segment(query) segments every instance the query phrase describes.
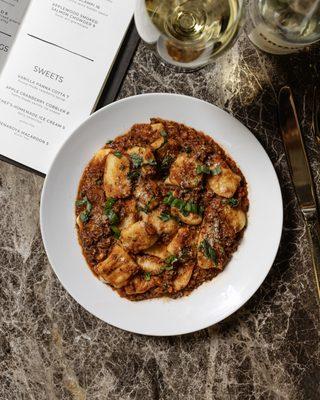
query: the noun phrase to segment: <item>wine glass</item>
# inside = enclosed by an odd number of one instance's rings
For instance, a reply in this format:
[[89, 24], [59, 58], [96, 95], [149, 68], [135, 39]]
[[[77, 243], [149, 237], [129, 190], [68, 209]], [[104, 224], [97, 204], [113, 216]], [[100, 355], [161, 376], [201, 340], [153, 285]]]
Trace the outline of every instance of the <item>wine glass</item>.
[[198, 69], [210, 63], [226, 49], [231, 45], [237, 34], [242, 14], [243, 0], [137, 0], [135, 11], [135, 21], [137, 29], [141, 37], [155, 52], [164, 62], [186, 71]]

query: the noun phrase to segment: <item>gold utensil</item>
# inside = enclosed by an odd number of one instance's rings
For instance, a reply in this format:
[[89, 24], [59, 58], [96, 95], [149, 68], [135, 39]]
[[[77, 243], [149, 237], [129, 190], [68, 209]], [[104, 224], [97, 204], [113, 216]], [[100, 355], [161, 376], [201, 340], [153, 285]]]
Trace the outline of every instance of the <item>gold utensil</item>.
[[291, 176], [295, 189], [301, 211], [304, 217], [306, 224], [310, 245], [312, 252], [312, 257], [319, 302], [320, 300], [320, 287], [319, 283], [320, 277], [320, 229], [319, 218], [311, 173], [300, 129], [293, 96], [290, 87], [286, 86], [280, 90], [279, 99], [279, 107], [278, 105], [280, 127], [287, 157]]

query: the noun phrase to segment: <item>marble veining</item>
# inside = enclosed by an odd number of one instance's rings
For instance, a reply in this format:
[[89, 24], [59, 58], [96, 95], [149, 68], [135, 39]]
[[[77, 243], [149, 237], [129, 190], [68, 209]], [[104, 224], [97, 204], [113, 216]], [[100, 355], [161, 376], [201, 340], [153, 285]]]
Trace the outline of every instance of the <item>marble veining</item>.
[[320, 147], [316, 144], [310, 125], [312, 113], [313, 87], [319, 81], [320, 47], [314, 47], [299, 55], [279, 57], [264, 54], [256, 50], [242, 33], [233, 48], [210, 66], [193, 74], [180, 74], [161, 64], [146, 46], [140, 44], [122, 87], [119, 97], [151, 92], [168, 92], [181, 93], [204, 99], [224, 109], [240, 120], [254, 133], [267, 151], [275, 167], [280, 180], [284, 202], [284, 227], [281, 245], [272, 270], [259, 290], [242, 309], [218, 325], [196, 333], [172, 338], [157, 338], [140, 336], [111, 327], [92, 316], [78, 305], [60, 285], [49, 264], [42, 244], [39, 226], [39, 203], [43, 179], [2, 162], [0, 166], [0, 263], [1, 267], [0, 278], [0, 400], [7, 400], [134, 400], [192, 400], [316, 400], [320, 398], [319, 309], [316, 300], [310, 255], [303, 220], [298, 210], [277, 125], [277, 95], [281, 85], [290, 84], [296, 96], [299, 114], [318, 194], [320, 196]]

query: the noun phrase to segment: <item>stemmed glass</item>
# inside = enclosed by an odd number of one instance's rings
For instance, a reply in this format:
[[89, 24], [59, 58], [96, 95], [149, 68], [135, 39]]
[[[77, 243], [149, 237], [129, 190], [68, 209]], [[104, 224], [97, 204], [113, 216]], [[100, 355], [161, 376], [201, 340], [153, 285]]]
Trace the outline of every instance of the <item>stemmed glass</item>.
[[187, 71], [198, 69], [210, 63], [232, 44], [237, 34], [242, 13], [243, 0], [136, 0], [135, 21], [137, 29], [141, 37], [155, 52], [161, 60], [171, 65]]

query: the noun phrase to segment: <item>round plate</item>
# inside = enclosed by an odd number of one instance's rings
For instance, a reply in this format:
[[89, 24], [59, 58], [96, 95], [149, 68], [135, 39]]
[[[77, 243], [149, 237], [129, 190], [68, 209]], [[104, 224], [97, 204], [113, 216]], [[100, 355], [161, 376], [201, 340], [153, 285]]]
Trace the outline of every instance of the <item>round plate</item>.
[[[283, 212], [281, 193], [276, 173], [264, 149], [246, 127], [224, 111], [206, 102], [191, 97], [168, 94], [148, 94], [127, 98], [114, 103], [95, 113], [82, 124], [67, 140], [57, 155], [46, 178], [42, 194], [40, 215], [42, 236], [49, 260], [55, 272], [62, 284], [78, 303], [91, 313], [111, 325], [136, 333], [161, 336], [183, 334], [199, 330], [219, 322], [240, 308], [256, 291], [263, 282], [273, 263], [279, 244], [282, 230]], [[230, 155], [237, 163], [247, 180], [248, 184], [250, 207], [248, 217], [248, 225], [239, 247], [224, 271], [211, 281], [203, 284], [188, 296], [180, 299], [160, 299], [132, 302], [122, 298], [109, 287], [99, 281], [92, 273], [86, 263], [78, 243], [75, 225], [74, 206], [79, 182], [84, 169], [94, 153], [108, 141], [125, 132], [135, 123], [148, 122], [151, 117], [159, 117], [183, 123], [212, 136]]]

